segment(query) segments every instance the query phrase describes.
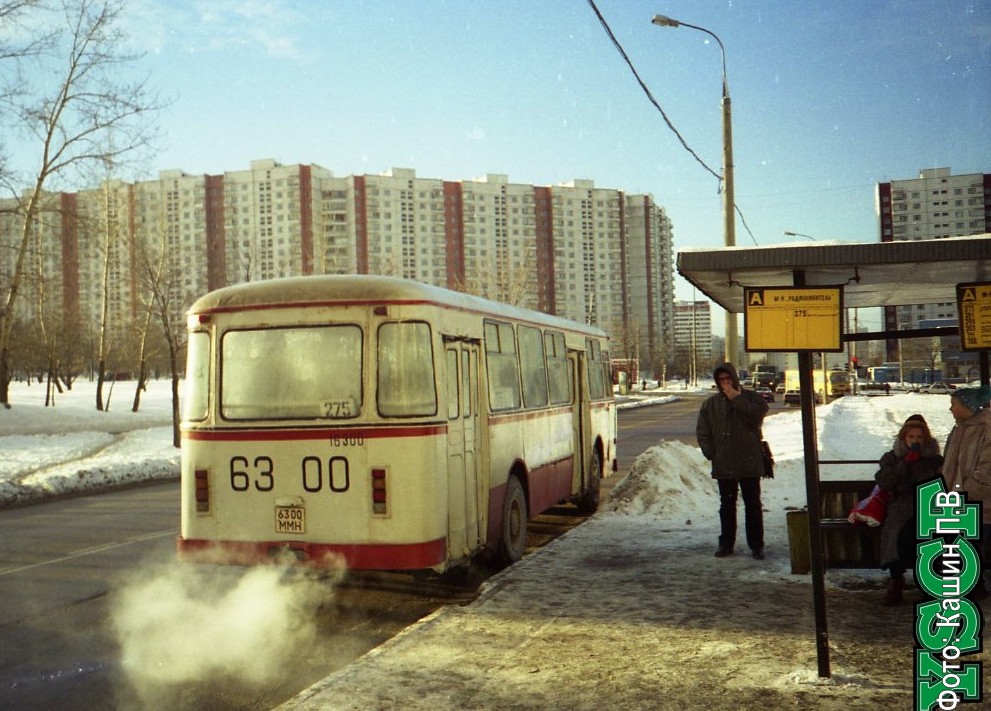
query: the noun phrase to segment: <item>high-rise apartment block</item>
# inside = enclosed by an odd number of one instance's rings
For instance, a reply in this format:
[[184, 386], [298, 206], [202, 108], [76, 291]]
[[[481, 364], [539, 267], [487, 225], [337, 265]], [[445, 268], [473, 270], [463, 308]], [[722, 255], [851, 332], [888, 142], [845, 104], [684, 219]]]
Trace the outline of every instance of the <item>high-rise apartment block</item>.
[[[214, 175], [188, 175], [178, 170], [161, 171], [157, 179], [132, 183], [109, 181], [93, 190], [49, 195], [36, 228], [28, 273], [53, 278], [27, 282], [17, 312], [28, 319], [36, 309], [59, 308], [93, 329], [102, 322], [103, 294], [107, 293], [109, 320], [123, 329], [142, 313], [147, 298], [143, 285], [157, 255], [164, 255], [163, 269], [171, 275], [172, 305], [177, 317], [200, 295], [226, 285], [295, 275], [365, 273], [401, 276], [599, 325], [616, 338], [632, 328], [641, 333], [643, 368], [657, 367], [674, 340], [672, 229], [666, 213], [649, 196], [596, 187], [591, 179], [550, 186], [511, 183], [504, 174], [459, 181], [417, 177], [413, 169], [395, 168], [385, 174], [337, 176], [321, 166], [253, 160], [249, 169]], [[0, 211], [0, 246], [12, 246], [21, 236], [14, 201], [7, 201], [10, 211]], [[13, 268], [6, 249], [0, 255], [0, 271], [5, 278]], [[37, 298], [44, 280], [44, 300]]]
[[[879, 218], [880, 241], [926, 240], [989, 233], [991, 229], [991, 174], [985, 173], [952, 176], [950, 168], [923, 169], [917, 178], [877, 184], [876, 207]], [[919, 321], [957, 317], [955, 303], [885, 307], [885, 330], [902, 330], [919, 328]], [[889, 360], [897, 359], [895, 354], [889, 352]]]
[[674, 306], [674, 365], [679, 374], [687, 374], [691, 380], [699, 374], [708, 375], [711, 371], [713, 359], [710, 301], [677, 301]]

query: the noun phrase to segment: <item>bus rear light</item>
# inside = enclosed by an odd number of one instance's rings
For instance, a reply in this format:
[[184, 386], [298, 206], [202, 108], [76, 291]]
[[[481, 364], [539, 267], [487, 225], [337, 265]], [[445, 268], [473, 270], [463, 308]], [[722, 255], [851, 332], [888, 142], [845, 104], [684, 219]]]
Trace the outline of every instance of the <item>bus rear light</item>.
[[196, 510], [199, 512], [205, 512], [209, 511], [209, 498], [208, 475], [208, 471], [204, 469], [198, 469], [194, 471]]
[[371, 469], [372, 491], [372, 497], [373, 513], [383, 515], [387, 513], [387, 496], [386, 473], [386, 469]]

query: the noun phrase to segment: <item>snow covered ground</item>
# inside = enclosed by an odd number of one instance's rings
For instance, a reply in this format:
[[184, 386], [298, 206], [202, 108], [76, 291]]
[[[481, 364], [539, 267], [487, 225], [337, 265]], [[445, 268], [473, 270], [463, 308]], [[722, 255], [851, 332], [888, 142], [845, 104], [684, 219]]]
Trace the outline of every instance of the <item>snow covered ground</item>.
[[[640, 455], [593, 518], [484, 584], [480, 597], [467, 607], [446, 607], [288, 703], [286, 708], [383, 709], [492, 709], [795, 708], [900, 707], [911, 700], [912, 606], [880, 607], [881, 570], [827, 571], [833, 677], [818, 678], [809, 576], [791, 575], [785, 511], [806, 505], [800, 411], [787, 409], [765, 419], [764, 433], [776, 456], [776, 478], [764, 483], [767, 561], [752, 561], [741, 538], [735, 558], [713, 559], [718, 529], [716, 488], [698, 448], [678, 442], [660, 442]], [[78, 381], [72, 392], [59, 395], [55, 408], [44, 408], [42, 387], [12, 386], [13, 409], [0, 411], [0, 507], [65, 493], [178, 475], [178, 451], [171, 446], [169, 382], [151, 382], [138, 414], [130, 413], [133, 383], [117, 383], [109, 412], [96, 412], [93, 384]], [[884, 397], [851, 397], [817, 408], [819, 455], [825, 459], [876, 459], [887, 450], [901, 423], [911, 414], [923, 414], [941, 444], [952, 427], [948, 396], [905, 393]], [[161, 674], [167, 667], [153, 661], [156, 655], [189, 654], [188, 640], [137, 647], [116, 622], [135, 680], [151, 668]], [[170, 628], [176, 613], [156, 612], [157, 591], [138, 599], [140, 633], [129, 637], [150, 638], [150, 628]], [[662, 405], [683, 392], [650, 390], [623, 399], [623, 407]], [[823, 467], [822, 478], [871, 478], [873, 466]], [[210, 601], [211, 618], [257, 620], [257, 615], [221, 615], [217, 608], [236, 604], [237, 591]], [[276, 596], [268, 586], [263, 603], [255, 599], [250, 607], [273, 606]], [[155, 678], [155, 685], [182, 685], [182, 677]], [[213, 653], [209, 668], [232, 668]]]
[[45, 386], [12, 383], [10, 393], [11, 409], [0, 409], [0, 506], [29, 503], [53, 496], [92, 491], [154, 479], [179, 477], [179, 450], [172, 446], [171, 411], [171, 381], [165, 380], [151, 381], [142, 396], [138, 413], [131, 412], [135, 382], [120, 382], [104, 388], [104, 400], [110, 407], [101, 412], [95, 409], [96, 382], [76, 380], [71, 391], [56, 393], [54, 406], [45, 407]]

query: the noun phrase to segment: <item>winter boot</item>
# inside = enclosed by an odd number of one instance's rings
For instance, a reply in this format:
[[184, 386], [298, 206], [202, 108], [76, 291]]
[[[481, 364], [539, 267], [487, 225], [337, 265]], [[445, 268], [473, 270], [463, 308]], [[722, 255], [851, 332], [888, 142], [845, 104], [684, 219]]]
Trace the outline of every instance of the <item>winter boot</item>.
[[902, 601], [905, 581], [903, 576], [889, 578], [885, 593], [882, 600], [883, 605], [888, 606], [893, 606], [898, 604]]

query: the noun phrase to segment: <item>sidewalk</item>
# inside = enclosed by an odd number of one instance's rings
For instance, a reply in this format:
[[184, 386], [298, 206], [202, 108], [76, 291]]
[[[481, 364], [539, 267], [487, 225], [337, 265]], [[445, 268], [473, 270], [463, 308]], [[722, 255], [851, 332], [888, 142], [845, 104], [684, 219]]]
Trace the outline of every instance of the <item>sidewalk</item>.
[[736, 557], [716, 560], [712, 555], [715, 531], [665, 530], [641, 516], [598, 515], [489, 581], [478, 599], [464, 607], [446, 607], [286, 703], [281, 709], [385, 710], [526, 709], [558, 710], [730, 709], [910, 709], [914, 607], [907, 603], [894, 609], [879, 606], [880, 589], [827, 591], [832, 677], [818, 678], [810, 578], [780, 572], [788, 563], [788, 549], [768, 549], [768, 560], [756, 562], [738, 545]]
[[[714, 558], [719, 528], [716, 486], [698, 448], [668, 440], [645, 450], [592, 518], [488, 581], [477, 599], [467, 606], [443, 608], [281, 706], [284, 710], [383, 711], [528, 710], [551, 711], [652, 711], [710, 709], [717, 711], [805, 709], [910, 709], [913, 696], [914, 603], [922, 598], [913, 590], [902, 605], [888, 609], [880, 604], [886, 574], [879, 570], [827, 571], [826, 600], [831, 676], [819, 678], [811, 577], [791, 574], [785, 513], [806, 502], [800, 414], [788, 412], [765, 420], [764, 433], [777, 456], [776, 478], [762, 483], [767, 560], [753, 561], [740, 535], [735, 557]], [[820, 444], [825, 458], [868, 458], [886, 450], [899, 423], [911, 412], [924, 412], [942, 441], [952, 424], [944, 402], [905, 395], [882, 399], [850, 398], [818, 409]], [[984, 689], [991, 689], [991, 644], [968, 661], [984, 661]]]

